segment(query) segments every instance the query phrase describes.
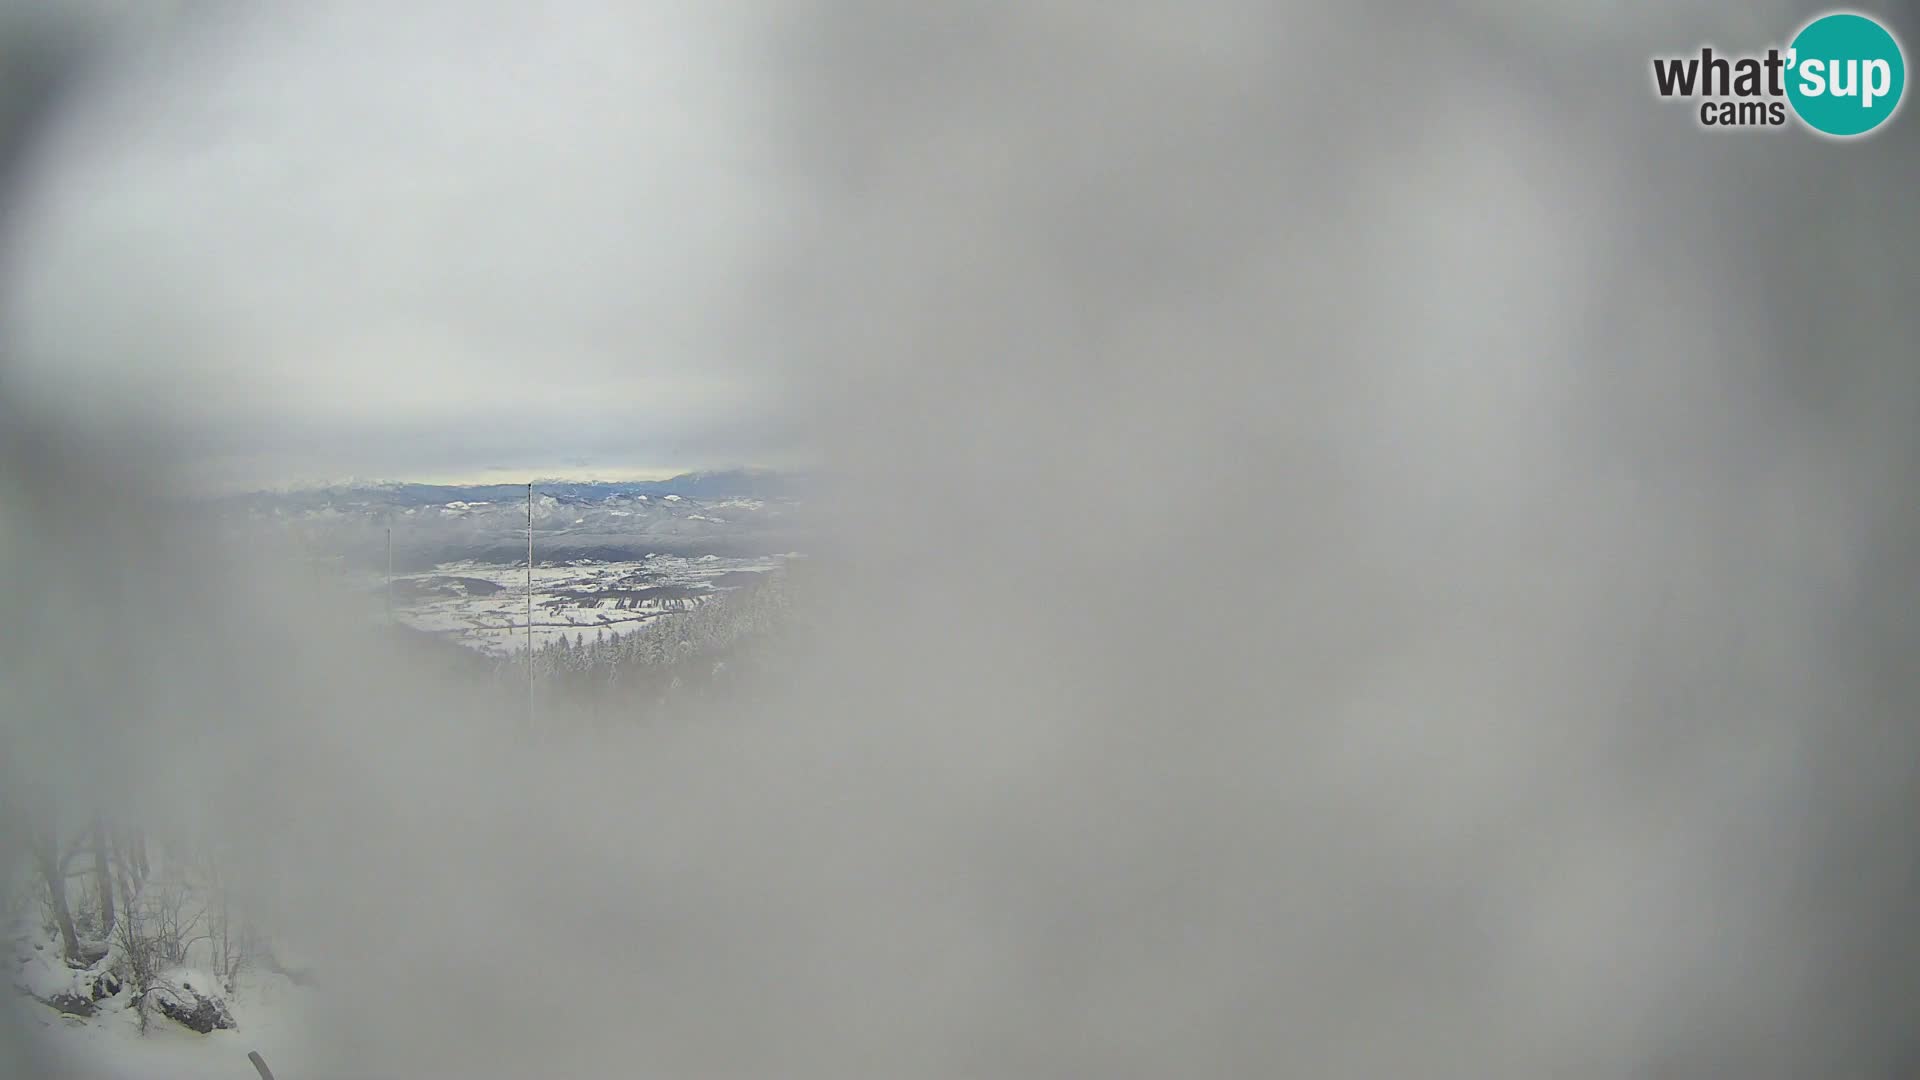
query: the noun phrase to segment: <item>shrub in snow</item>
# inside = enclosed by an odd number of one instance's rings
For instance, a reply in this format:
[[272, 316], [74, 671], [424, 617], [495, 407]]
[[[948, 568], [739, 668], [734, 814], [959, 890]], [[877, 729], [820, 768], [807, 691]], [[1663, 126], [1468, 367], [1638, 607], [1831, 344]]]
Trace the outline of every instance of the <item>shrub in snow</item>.
[[62, 960], [59, 940], [19, 938], [15, 940], [16, 960], [13, 983], [16, 988], [60, 1012], [81, 1016], [90, 1016], [97, 1010], [95, 1004], [121, 991], [121, 980], [111, 969], [110, 958], [103, 955], [88, 967], [76, 969]]
[[164, 973], [156, 979], [145, 995], [145, 1004], [178, 1023], [200, 1033], [206, 1033], [218, 1029], [231, 1029], [237, 1026], [229, 1006], [213, 978], [205, 973], [176, 967]]

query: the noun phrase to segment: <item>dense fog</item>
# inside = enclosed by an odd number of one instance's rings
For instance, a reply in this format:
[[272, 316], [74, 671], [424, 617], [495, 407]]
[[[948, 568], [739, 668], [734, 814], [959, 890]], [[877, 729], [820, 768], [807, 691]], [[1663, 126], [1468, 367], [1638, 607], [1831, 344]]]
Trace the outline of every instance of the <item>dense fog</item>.
[[[815, 0], [742, 9], [562, 3], [537, 19], [502, 5], [322, 5], [276, 24], [220, 6], [9, 12], [0, 226], [1, 840], [22, 884], [40, 831], [102, 817], [219, 859], [236, 901], [315, 981], [273, 1066], [279, 1076], [1170, 1076], [1902, 1075], [1920, 1066], [1910, 1015], [1920, 981], [1913, 892], [1920, 522], [1913, 116], [1849, 144], [1794, 131], [1710, 133], [1648, 87], [1647, 57], [1708, 42], [1763, 47], [1813, 13], [1787, 4], [1582, 5], [888, 4]], [[816, 479], [817, 554], [775, 664], [746, 691], [639, 724], [569, 724], [393, 648], [316, 576], [209, 530], [186, 491], [219, 476], [545, 468], [585, 446], [598, 460], [802, 461]], [[460, 153], [419, 173], [407, 125], [439, 75], [491, 93], [434, 102]], [[70, 1075], [62, 1030], [13, 1011], [19, 1075]], [[166, 107], [225, 77], [260, 117]], [[274, 137], [253, 155], [191, 151], [224, 120]], [[627, 71], [671, 55], [702, 72], [678, 95]], [[130, 133], [159, 127], [190, 147], [118, 158]], [[1914, 33], [1920, 9], [1869, 5]], [[121, 215], [89, 226], [89, 191]]]

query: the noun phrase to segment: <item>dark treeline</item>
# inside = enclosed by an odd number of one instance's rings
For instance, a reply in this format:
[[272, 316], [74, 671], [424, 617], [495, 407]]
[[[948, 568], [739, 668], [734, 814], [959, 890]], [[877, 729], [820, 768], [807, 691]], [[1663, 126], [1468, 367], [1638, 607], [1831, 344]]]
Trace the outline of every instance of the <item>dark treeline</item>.
[[[559, 634], [531, 654], [535, 703], [544, 713], [554, 709], [591, 715], [598, 719], [643, 718], [681, 697], [703, 695], [753, 672], [767, 659], [763, 643], [785, 623], [792, 609], [788, 574], [776, 572], [697, 604], [684, 613], [657, 617], [626, 633]], [[493, 660], [492, 676], [502, 693], [523, 693], [528, 674], [526, 650]]]

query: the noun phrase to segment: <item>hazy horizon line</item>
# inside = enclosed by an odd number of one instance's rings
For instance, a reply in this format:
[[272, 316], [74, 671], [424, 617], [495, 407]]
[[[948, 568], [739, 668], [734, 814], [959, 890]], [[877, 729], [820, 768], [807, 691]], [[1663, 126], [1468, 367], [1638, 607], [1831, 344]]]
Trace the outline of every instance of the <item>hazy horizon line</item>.
[[321, 480], [294, 480], [268, 485], [222, 485], [200, 493], [214, 497], [281, 494], [344, 488], [414, 485], [458, 488], [511, 485], [660, 483], [682, 478], [731, 473], [761, 473], [773, 475], [794, 475], [803, 469], [757, 464], [732, 464], [720, 466], [668, 469], [596, 469], [528, 475], [532, 470], [502, 468], [463, 472], [401, 476], [351, 476]]

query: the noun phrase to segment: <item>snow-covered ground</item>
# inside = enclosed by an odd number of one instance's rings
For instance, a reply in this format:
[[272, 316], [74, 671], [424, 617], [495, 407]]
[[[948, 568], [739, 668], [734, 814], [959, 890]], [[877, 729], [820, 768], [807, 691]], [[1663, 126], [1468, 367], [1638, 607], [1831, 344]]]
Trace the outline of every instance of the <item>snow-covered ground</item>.
[[120, 1080], [257, 1080], [247, 1052], [258, 1051], [281, 1079], [309, 1075], [298, 1064], [313, 1057], [305, 1045], [313, 1030], [309, 1022], [317, 991], [296, 985], [284, 976], [264, 971], [241, 974], [229, 1003], [239, 1027], [199, 1034], [150, 1010], [147, 1033], [141, 1034], [138, 1015], [126, 1002], [126, 993], [103, 1001], [98, 1012], [87, 1018], [62, 1014], [21, 992], [5, 994], [11, 1027], [26, 1034], [43, 1057], [61, 1070], [57, 1075]]
[[[630, 631], [647, 621], [684, 611], [779, 565], [787, 556], [756, 558], [651, 554], [640, 560], [617, 562], [582, 560], [536, 565], [533, 572], [533, 634], [535, 647], [546, 644], [556, 634], [582, 634], [587, 638]], [[416, 629], [445, 634], [475, 649], [497, 655], [524, 647], [527, 634], [527, 573], [524, 565], [460, 561], [441, 564], [428, 573], [396, 575], [394, 585], [395, 618]]]

